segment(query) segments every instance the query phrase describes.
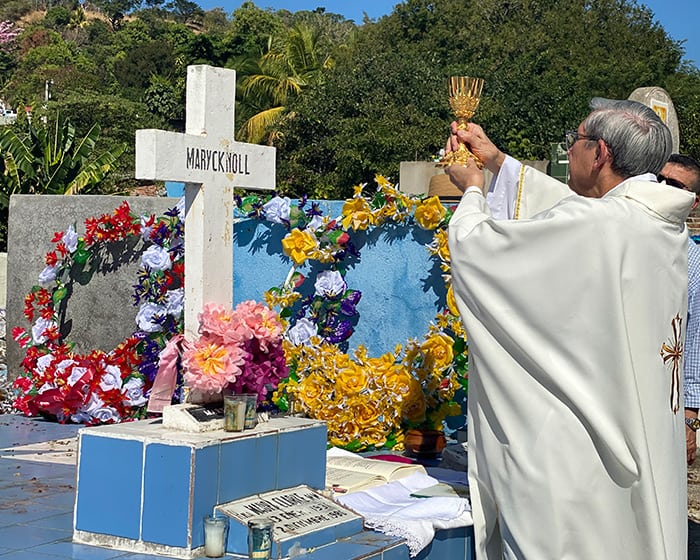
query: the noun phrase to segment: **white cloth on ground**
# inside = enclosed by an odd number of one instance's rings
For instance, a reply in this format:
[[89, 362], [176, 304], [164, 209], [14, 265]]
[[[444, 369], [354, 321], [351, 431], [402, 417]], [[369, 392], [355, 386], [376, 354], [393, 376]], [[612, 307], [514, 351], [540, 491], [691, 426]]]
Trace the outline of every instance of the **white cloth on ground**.
[[411, 493], [437, 484], [438, 480], [422, 473], [416, 473], [408, 477], [360, 492], [336, 496], [335, 500], [363, 516], [366, 527], [393, 536], [406, 539], [411, 558], [416, 556], [433, 540], [436, 529], [448, 529], [472, 525], [471, 509], [467, 499], [441, 497], [419, 498], [412, 497]]

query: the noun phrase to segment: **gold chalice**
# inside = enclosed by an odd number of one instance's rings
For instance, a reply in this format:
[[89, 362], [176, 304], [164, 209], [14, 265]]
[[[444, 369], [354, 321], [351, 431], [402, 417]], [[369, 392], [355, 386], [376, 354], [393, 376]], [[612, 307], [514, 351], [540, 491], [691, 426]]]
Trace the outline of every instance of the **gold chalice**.
[[[464, 130], [468, 129], [469, 121], [474, 114], [479, 103], [483, 87], [483, 79], [464, 76], [452, 76], [449, 80], [449, 104], [457, 118], [458, 128]], [[448, 166], [454, 164], [466, 165], [469, 159], [473, 159], [478, 167], [482, 169], [484, 165], [478, 157], [469, 150], [465, 144], [460, 143], [458, 150], [447, 153], [436, 165], [441, 166]]]

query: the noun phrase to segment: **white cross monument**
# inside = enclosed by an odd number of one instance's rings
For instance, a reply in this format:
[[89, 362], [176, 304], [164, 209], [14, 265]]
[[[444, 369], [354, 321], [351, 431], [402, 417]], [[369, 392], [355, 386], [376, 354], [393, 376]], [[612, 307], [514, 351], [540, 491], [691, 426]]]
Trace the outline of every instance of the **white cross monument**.
[[137, 179], [185, 182], [186, 231], [185, 240], [185, 337], [191, 341], [198, 333], [198, 315], [206, 302], [219, 303], [230, 308], [233, 303], [233, 187], [244, 187], [252, 189], [274, 190], [276, 171], [275, 147], [234, 142], [234, 114], [236, 75], [234, 70], [195, 64], [187, 68], [186, 113], [186, 134], [150, 129], [136, 131], [136, 151], [135, 174]]

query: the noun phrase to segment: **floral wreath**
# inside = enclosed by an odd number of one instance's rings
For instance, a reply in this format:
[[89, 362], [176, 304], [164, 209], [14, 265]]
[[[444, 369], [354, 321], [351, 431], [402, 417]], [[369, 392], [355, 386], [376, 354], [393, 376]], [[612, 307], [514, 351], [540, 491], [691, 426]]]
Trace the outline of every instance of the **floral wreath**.
[[[73, 224], [64, 232], [56, 232], [52, 240], [56, 247], [45, 255], [46, 266], [39, 276], [40, 285], [35, 285], [24, 299], [24, 316], [33, 324], [30, 330], [20, 327], [13, 328], [12, 336], [26, 352], [22, 365], [24, 373], [16, 378], [13, 386], [20, 391], [13, 403], [14, 408], [29, 416], [43, 415], [62, 423], [71, 422], [89, 424], [111, 423], [146, 417], [147, 397], [158, 369], [160, 352], [172, 336], [182, 332], [184, 265], [184, 237], [183, 204], [166, 212], [163, 217], [135, 216], [125, 200], [113, 213], [84, 220], [85, 234], [79, 237]], [[82, 354], [73, 352], [75, 344], [66, 340], [61, 328], [74, 278], [79, 274], [94, 272], [103, 258], [107, 244], [124, 242], [135, 237], [141, 242], [132, 249], [143, 251], [133, 295], [134, 305], [140, 307], [136, 316], [137, 329], [111, 352], [96, 350]]]
[[[329, 444], [355, 451], [377, 448], [402, 448], [405, 430], [417, 427], [442, 429], [445, 417], [462, 415], [462, 405], [454, 400], [457, 390], [467, 386], [467, 350], [466, 337], [453, 296], [446, 228], [454, 209], [443, 206], [438, 197], [410, 196], [397, 190], [384, 177], [376, 176], [378, 191], [370, 196], [364, 195], [365, 185], [356, 186], [354, 196], [345, 202], [339, 219], [322, 216], [317, 204], [302, 199], [294, 206], [289, 198], [248, 196], [237, 200], [237, 207], [242, 216], [284, 225], [289, 232], [282, 241], [283, 252], [295, 263], [285, 281], [264, 294], [268, 306], [280, 309], [279, 315], [289, 323], [283, 340], [290, 375], [281, 381], [273, 396], [273, 402], [283, 411], [302, 412], [327, 423]], [[350, 355], [342, 350], [352, 334], [361, 292], [347, 287], [345, 276], [351, 261], [360, 256], [351, 233], [388, 224], [406, 225], [415, 224], [424, 229], [434, 231], [433, 240], [427, 247], [431, 255], [438, 259], [447, 290], [445, 300], [422, 340], [412, 339], [379, 357], [370, 357], [362, 344]], [[307, 279], [295, 269], [305, 263], [319, 264], [322, 270], [316, 274], [313, 293], [303, 296], [302, 289]]]
[[[288, 231], [281, 248], [294, 264], [283, 284], [269, 289], [263, 296], [270, 309], [279, 309], [279, 315], [271, 315], [252, 302], [241, 304], [249, 316], [263, 317], [246, 329], [260, 331], [262, 325], [281, 320], [281, 345], [286, 363], [282, 368], [279, 352], [267, 348], [261, 359], [237, 360], [240, 371], [255, 367], [259, 389], [269, 389], [274, 404], [283, 412], [299, 412], [327, 422], [329, 443], [352, 450], [402, 447], [405, 430], [414, 427], [441, 428], [444, 418], [462, 414], [462, 406], [454, 400], [458, 388], [467, 389], [467, 343], [452, 291], [446, 226], [453, 212], [436, 197], [409, 196], [397, 190], [383, 177], [377, 176], [378, 191], [370, 196], [364, 195], [366, 184], [356, 187], [354, 196], [344, 203], [340, 219], [323, 216], [317, 204], [303, 199], [293, 206], [290, 199], [276, 195], [236, 197], [236, 217], [283, 225]], [[46, 255], [46, 267], [40, 275], [41, 286], [34, 286], [25, 299], [25, 317], [34, 324], [31, 329], [13, 328], [13, 336], [27, 352], [22, 364], [25, 371], [14, 383], [21, 392], [13, 406], [27, 415], [44, 414], [61, 422], [106, 423], [145, 417], [146, 402], [159, 366], [159, 356], [171, 338], [182, 333], [184, 265], [182, 205], [160, 218], [134, 216], [125, 201], [113, 214], [85, 221], [85, 235], [79, 238], [73, 226], [54, 235], [55, 249]], [[422, 340], [412, 339], [379, 357], [370, 357], [362, 344], [351, 354], [344, 352], [358, 318], [357, 305], [362, 293], [347, 286], [344, 275], [361, 254], [352, 239], [352, 233], [389, 224], [414, 225], [435, 232], [427, 250], [439, 263], [447, 289], [445, 299]], [[133, 297], [139, 309], [136, 319], [139, 329], [110, 352], [94, 351], [79, 356], [72, 352], [73, 343], [63, 341], [60, 331], [62, 303], [67, 295], [71, 274], [84, 270], [100, 253], [102, 243], [123, 241], [140, 235], [144, 250]], [[206, 306], [200, 318], [202, 337], [185, 352], [185, 385], [197, 385], [195, 375], [220, 390], [223, 385], [211, 384], [212, 366], [233, 359], [203, 339], [222, 325], [242, 324], [247, 318], [238, 319], [238, 312]], [[303, 294], [306, 279], [296, 268], [305, 263], [318, 264], [313, 293]], [[260, 336], [253, 340], [258, 356], [269, 337]], [[174, 400], [181, 398], [182, 371]], [[275, 363], [275, 376], [269, 374], [271, 361]], [[254, 373], [241, 374], [253, 383]]]

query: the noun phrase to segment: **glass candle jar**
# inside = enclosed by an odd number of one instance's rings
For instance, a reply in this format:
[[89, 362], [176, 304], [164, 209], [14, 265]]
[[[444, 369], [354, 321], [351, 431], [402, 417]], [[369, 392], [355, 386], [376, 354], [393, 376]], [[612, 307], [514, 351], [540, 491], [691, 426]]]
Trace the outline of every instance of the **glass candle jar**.
[[263, 517], [255, 518], [248, 521], [248, 543], [249, 559], [266, 560], [270, 560], [273, 538], [273, 522], [268, 519]]
[[230, 395], [224, 395], [224, 431], [242, 431], [245, 426], [247, 402], [247, 398], [245, 395], [235, 394]]
[[207, 557], [214, 558], [219, 558], [224, 556], [225, 552], [226, 540], [229, 519], [227, 517], [211, 515], [204, 516], [204, 552]]

